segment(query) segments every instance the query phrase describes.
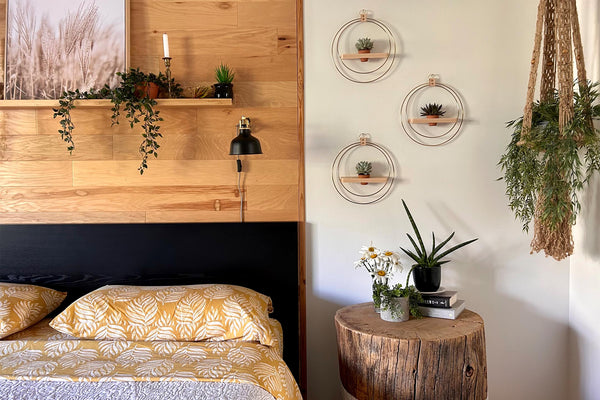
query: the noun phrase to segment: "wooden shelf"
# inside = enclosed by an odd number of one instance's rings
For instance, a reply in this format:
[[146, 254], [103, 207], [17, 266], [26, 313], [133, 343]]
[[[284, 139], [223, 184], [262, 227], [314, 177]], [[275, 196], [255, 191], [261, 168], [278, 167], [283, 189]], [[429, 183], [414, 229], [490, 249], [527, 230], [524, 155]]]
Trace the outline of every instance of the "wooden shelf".
[[434, 123], [438, 124], [453, 123], [457, 122], [459, 120], [456, 118], [436, 118], [438, 119], [432, 118], [431, 119], [425, 118], [411, 118], [413, 119], [408, 119], [408, 122], [412, 124], [425, 124]]
[[344, 183], [383, 183], [387, 182], [388, 178], [384, 177], [373, 177], [369, 178], [353, 177], [342, 177], [341, 176], [340, 181]]
[[[179, 99], [157, 99], [157, 103], [159, 107], [178, 107], [182, 106], [193, 107], [215, 107], [232, 106], [233, 102], [232, 99], [222, 99], [214, 98], [202, 99], [183, 98]], [[58, 100], [0, 100], [0, 109], [13, 108], [53, 108], [58, 107]], [[75, 105], [79, 108], [108, 108], [112, 107], [111, 101], [107, 99], [87, 99], [83, 100], [76, 100]]]
[[352, 53], [350, 54], [342, 54], [341, 57], [342, 60], [349, 60], [365, 58], [374, 59], [380, 59], [387, 58], [389, 57], [389, 53], [366, 53], [362, 54]]

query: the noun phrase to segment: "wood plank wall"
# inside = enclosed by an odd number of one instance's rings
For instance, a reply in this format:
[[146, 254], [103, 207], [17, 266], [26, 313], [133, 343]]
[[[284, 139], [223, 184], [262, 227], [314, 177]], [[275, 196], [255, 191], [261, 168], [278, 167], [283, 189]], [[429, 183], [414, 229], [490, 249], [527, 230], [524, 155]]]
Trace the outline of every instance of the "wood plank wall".
[[[230, 141], [235, 135], [235, 126], [241, 115], [251, 117], [254, 133], [261, 141], [264, 154], [244, 157], [246, 196], [246, 221], [300, 221], [304, 219], [301, 111], [301, 80], [298, 75], [297, 14], [302, 11], [296, 0], [130, 0], [130, 64], [148, 72], [158, 72], [162, 65], [162, 32], [169, 33], [173, 77], [185, 87], [214, 83], [214, 67], [221, 62], [228, 63], [236, 71], [234, 107], [164, 107], [160, 110], [164, 118], [158, 159], [151, 160], [147, 172], [142, 176], [138, 173], [140, 132], [123, 124], [110, 128], [110, 110], [101, 108], [77, 109], [73, 111], [75, 151], [71, 157], [57, 132], [58, 124], [49, 108], [0, 109], [0, 223], [98, 223], [239, 221], [239, 197], [234, 157], [228, 155]], [[0, 0], [0, 14], [5, 15], [6, 0]], [[0, 33], [4, 36], [4, 26], [0, 26]]]

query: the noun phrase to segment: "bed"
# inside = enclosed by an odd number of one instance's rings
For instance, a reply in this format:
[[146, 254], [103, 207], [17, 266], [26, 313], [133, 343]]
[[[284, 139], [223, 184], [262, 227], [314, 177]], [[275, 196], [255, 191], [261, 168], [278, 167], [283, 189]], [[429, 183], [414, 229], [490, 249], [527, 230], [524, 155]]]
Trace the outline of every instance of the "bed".
[[244, 286], [270, 296], [274, 306], [271, 323], [279, 338], [277, 346], [234, 340], [222, 342], [101, 340], [78, 339], [48, 327], [49, 318], [27, 329], [0, 340], [0, 397], [4, 399], [146, 399], [301, 399], [297, 384], [300, 368], [300, 314], [298, 260], [298, 228], [296, 223], [256, 223], [244, 224], [220, 223], [215, 224], [49, 225], [0, 225], [0, 281], [33, 284], [68, 292], [65, 306], [84, 294], [104, 285], [182, 285], [218, 283]]

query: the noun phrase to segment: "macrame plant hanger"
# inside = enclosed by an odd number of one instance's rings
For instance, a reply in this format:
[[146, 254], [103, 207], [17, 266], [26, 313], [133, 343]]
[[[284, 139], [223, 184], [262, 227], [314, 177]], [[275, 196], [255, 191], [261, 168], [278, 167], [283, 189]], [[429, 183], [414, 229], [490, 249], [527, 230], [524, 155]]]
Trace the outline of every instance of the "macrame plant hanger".
[[[522, 127], [520, 144], [527, 144], [527, 136], [531, 130], [535, 88], [539, 66], [541, 48], [543, 35], [543, 59], [540, 94], [540, 102], [553, 100], [556, 84], [558, 79], [559, 115], [559, 133], [563, 134], [566, 127], [574, 116], [573, 61], [574, 55], [577, 72], [577, 78], [582, 95], [587, 94], [587, 81], [581, 37], [576, 4], [576, 0], [540, 0], [537, 17], [535, 40]], [[541, 189], [537, 194], [534, 222], [534, 236], [531, 244], [532, 252], [544, 250], [546, 254], [560, 260], [572, 254], [574, 247], [572, 233], [572, 212], [566, 215], [557, 227], [548, 226], [542, 223], [541, 212], [544, 199]], [[592, 124], [591, 117], [589, 123]]]

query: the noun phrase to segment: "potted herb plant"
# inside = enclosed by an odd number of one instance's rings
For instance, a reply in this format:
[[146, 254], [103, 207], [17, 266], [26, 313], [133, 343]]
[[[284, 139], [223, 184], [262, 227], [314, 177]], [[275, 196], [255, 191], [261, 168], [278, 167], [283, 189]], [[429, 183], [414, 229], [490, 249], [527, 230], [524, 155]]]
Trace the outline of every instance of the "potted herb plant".
[[418, 306], [422, 299], [421, 295], [413, 285], [407, 286], [403, 288], [401, 284], [397, 284], [392, 287], [387, 286], [382, 290], [381, 299], [381, 310], [380, 315], [381, 319], [391, 322], [401, 322], [409, 320], [409, 314], [416, 318], [421, 318], [422, 314]]
[[[369, 178], [372, 171], [372, 163], [368, 161], [360, 161], [356, 164], [355, 168], [358, 176], [362, 178]], [[361, 185], [366, 185], [369, 183], [367, 182], [361, 182]]]
[[[443, 110], [443, 105], [435, 103], [429, 103], [420, 108], [420, 115], [425, 117], [429, 119], [435, 119], [439, 118], [445, 114], [445, 110]], [[437, 126], [437, 122], [430, 122], [428, 126]]]
[[217, 81], [214, 85], [214, 94], [215, 98], [233, 98], [233, 86], [232, 82], [235, 76], [235, 74], [231, 68], [227, 65], [221, 63], [215, 70], [215, 77]]
[[382, 251], [372, 245], [362, 247], [360, 252], [361, 258], [354, 263], [356, 268], [362, 267], [370, 273], [372, 280], [372, 296], [376, 312], [379, 312], [383, 290], [388, 287], [388, 280], [392, 277], [395, 270], [401, 270], [398, 254], [388, 250]]
[[[357, 49], [359, 54], [363, 54], [370, 53], [374, 45], [373, 41], [370, 38], [366, 37], [364, 38], [359, 38], [355, 44], [355, 46]], [[369, 59], [365, 57], [366, 58], [360, 58], [360, 62], [365, 62], [369, 60]]]
[[477, 240], [477, 238], [469, 240], [442, 251], [444, 247], [454, 236], [454, 232], [446, 239], [436, 245], [435, 235], [432, 231], [432, 242], [431, 251], [428, 253], [416, 224], [404, 200], [401, 201], [403, 205], [417, 240], [416, 240], [407, 232], [407, 236], [413, 246], [413, 250], [408, 250], [401, 247], [401, 250], [411, 258], [415, 263], [409, 272], [407, 280], [408, 285], [408, 278], [412, 272], [415, 287], [422, 292], [434, 292], [438, 290], [441, 282], [441, 266], [451, 260], [441, 260], [446, 256], [460, 248], [465, 246]]

